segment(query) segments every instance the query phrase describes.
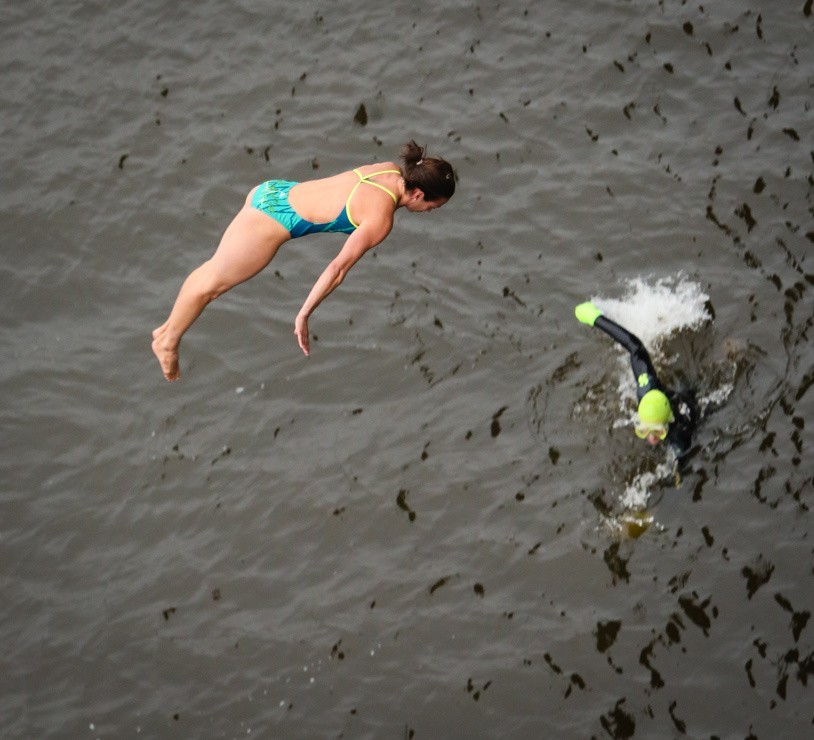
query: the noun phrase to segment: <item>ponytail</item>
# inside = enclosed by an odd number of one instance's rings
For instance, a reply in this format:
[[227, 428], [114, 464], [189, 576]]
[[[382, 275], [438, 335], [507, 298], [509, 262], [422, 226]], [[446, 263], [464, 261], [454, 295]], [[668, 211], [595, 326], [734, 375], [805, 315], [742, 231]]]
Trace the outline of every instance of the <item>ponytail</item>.
[[450, 199], [455, 190], [455, 174], [450, 164], [442, 158], [426, 157], [425, 148], [418, 145], [413, 139], [402, 145], [401, 158], [404, 164], [403, 173], [406, 189], [420, 189], [424, 194], [425, 201], [434, 201]]

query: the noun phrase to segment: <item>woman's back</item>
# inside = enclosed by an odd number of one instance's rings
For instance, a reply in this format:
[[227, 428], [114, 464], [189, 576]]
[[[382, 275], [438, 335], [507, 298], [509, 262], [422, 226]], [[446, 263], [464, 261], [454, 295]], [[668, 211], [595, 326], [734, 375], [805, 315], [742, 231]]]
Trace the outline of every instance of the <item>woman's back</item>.
[[370, 206], [395, 210], [398, 198], [398, 181], [401, 177], [400, 169], [393, 161], [385, 163], [364, 165], [358, 168], [361, 178], [355, 170], [349, 170], [329, 177], [301, 182], [292, 188], [289, 195], [290, 205], [301, 217], [315, 223], [323, 223], [331, 221], [348, 205], [350, 223], [360, 223], [354, 215], [364, 213]]

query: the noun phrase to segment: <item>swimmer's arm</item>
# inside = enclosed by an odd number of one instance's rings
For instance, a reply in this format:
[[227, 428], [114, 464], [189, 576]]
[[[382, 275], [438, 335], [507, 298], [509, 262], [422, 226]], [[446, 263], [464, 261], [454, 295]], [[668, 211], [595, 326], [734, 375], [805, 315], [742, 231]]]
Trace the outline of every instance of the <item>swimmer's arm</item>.
[[580, 322], [599, 328], [630, 352], [633, 353], [644, 349], [642, 342], [633, 334], [615, 322], [605, 317], [600, 310], [590, 302], [585, 302], [575, 307], [575, 315]]
[[577, 318], [582, 322], [596, 327], [607, 334], [630, 353], [631, 366], [634, 376], [638, 380], [645, 374], [649, 375], [655, 383], [659, 383], [648, 353], [640, 339], [623, 327], [605, 316], [589, 302], [577, 307], [576, 312]]
[[[630, 354], [631, 369], [636, 380], [640, 387], [656, 387], [660, 385], [649, 354], [640, 339], [623, 327], [604, 316], [599, 316], [596, 320], [595, 325], [610, 336], [627, 350]], [[644, 376], [648, 379], [643, 381]]]
[[361, 225], [348, 237], [338, 255], [332, 260], [317, 280], [309, 293], [296, 318], [294, 331], [300, 347], [306, 356], [310, 355], [308, 324], [308, 319], [321, 302], [342, 283], [349, 270], [368, 251], [379, 244], [389, 233], [392, 226], [392, 219], [378, 223], [369, 221]]
[[633, 334], [615, 322], [603, 316], [599, 316], [593, 325], [600, 329], [607, 334], [627, 350], [632, 353], [645, 349], [642, 342]]

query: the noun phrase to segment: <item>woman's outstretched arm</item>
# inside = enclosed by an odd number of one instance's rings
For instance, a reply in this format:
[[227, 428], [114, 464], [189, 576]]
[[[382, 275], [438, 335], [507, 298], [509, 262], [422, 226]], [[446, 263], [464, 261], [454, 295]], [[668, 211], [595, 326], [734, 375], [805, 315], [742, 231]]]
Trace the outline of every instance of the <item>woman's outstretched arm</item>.
[[300, 347], [306, 356], [310, 355], [308, 320], [313, 312], [327, 296], [341, 284], [350, 269], [369, 250], [381, 242], [390, 232], [392, 225], [392, 216], [372, 223], [367, 221], [349, 236], [338, 255], [333, 259], [318, 278], [308, 295], [296, 317], [294, 331]]

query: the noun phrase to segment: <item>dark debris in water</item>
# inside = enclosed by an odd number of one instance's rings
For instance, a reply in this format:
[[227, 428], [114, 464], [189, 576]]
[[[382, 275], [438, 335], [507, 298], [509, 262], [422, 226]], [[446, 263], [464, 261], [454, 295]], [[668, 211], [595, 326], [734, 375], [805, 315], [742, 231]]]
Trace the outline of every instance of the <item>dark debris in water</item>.
[[789, 675], [789, 671], [795, 664], [797, 668], [794, 674], [802, 686], [806, 687], [808, 683], [808, 677], [814, 675], [814, 652], [810, 653], [806, 656], [801, 656], [797, 649], [790, 649], [783, 657], [780, 662], [780, 678], [777, 685], [776, 691], [779, 697], [785, 701], [787, 697], [787, 688]]
[[499, 435], [501, 431], [501, 427], [499, 421], [500, 417], [503, 413], [508, 407], [507, 406], [503, 406], [494, 414], [491, 421], [490, 432], [492, 437], [495, 438]]
[[668, 711], [677, 731], [681, 734], [686, 734], [686, 723], [682, 720], [677, 717], [675, 713], [677, 702], [673, 701], [669, 706]]
[[397, 506], [408, 514], [408, 517], [411, 522], [415, 521], [417, 515], [415, 511], [411, 509], [409, 505], [406, 503], [406, 499], [408, 492], [406, 489], [401, 489], [398, 494], [396, 500]]
[[756, 683], [752, 670], [753, 664], [753, 660], [750, 658], [745, 665], [745, 670], [747, 675], [747, 679], [751, 688], [755, 689]]
[[550, 384], [558, 384], [562, 382], [574, 371], [581, 367], [581, 363], [578, 359], [578, 353], [575, 352], [568, 355], [565, 359], [552, 373], [550, 379]]
[[[690, 596], [687, 595], [679, 597], [679, 604], [687, 617], [697, 626], [701, 629], [705, 636], [708, 636], [712, 622], [706, 611], [709, 606], [711, 601], [711, 596], [699, 603], [697, 594], [694, 593]], [[713, 618], [717, 617], [717, 607], [712, 607], [712, 614]]]
[[331, 659], [344, 660], [345, 656], [345, 652], [341, 649], [342, 639], [339, 639], [332, 647], [330, 655]]
[[803, 397], [811, 386], [814, 385], [814, 369], [812, 369], [804, 376], [798, 389], [795, 395], [795, 400], [798, 401]]
[[548, 653], [544, 653], [544, 659], [546, 662], [556, 674], [562, 674], [563, 672], [561, 668], [554, 662], [552, 656]]
[[[671, 616], [662, 632], [657, 634], [640, 652], [639, 663], [650, 672], [650, 688], [655, 689], [660, 689], [664, 687], [665, 683], [660, 673], [652, 663], [657, 645], [661, 645], [667, 648], [682, 643], [682, 633], [686, 628], [684, 617], [701, 629], [707, 637], [712, 623], [710, 617], [707, 613], [712, 599], [708, 598], [699, 603], [699, 597], [694, 592], [690, 595], [683, 595], [678, 598], [678, 603], [683, 613], [674, 612]], [[717, 608], [712, 607], [710, 611], [713, 619], [718, 617]], [[679, 583], [684, 581], [684, 575], [678, 579]], [[765, 645], [762, 649], [762, 656], [765, 657]]]
[[366, 126], [368, 122], [368, 115], [364, 103], [360, 103], [355, 114], [353, 119], [355, 123], [361, 126]]
[[665, 634], [670, 644], [677, 644], [681, 642], [681, 630], [686, 629], [680, 615], [674, 613], [665, 627]]
[[504, 298], [511, 298], [514, 302], [523, 307], [526, 307], [526, 305], [517, 295], [514, 291], [507, 286], [504, 286], [502, 293]]
[[709, 479], [707, 472], [703, 468], [698, 471], [697, 477], [698, 479], [694, 486], [692, 496], [692, 501], [696, 502], [700, 501], [702, 497], [701, 494], [704, 486]]
[[659, 672], [651, 665], [650, 660], [653, 656], [654, 648], [659, 639], [657, 638], [652, 641], [640, 652], [639, 663], [650, 671], [650, 686], [654, 689], [658, 689], [664, 687], [664, 682]]
[[801, 634], [805, 628], [811, 616], [810, 611], [803, 611], [799, 612], [795, 611], [791, 604], [783, 595], [779, 593], [775, 595], [775, 601], [786, 611], [792, 614], [791, 628], [795, 642], [798, 642]]
[[576, 673], [572, 673], [569, 679], [569, 684], [564, 695], [564, 698], [568, 698], [572, 692], [572, 688], [576, 687], [582, 690], [585, 690], [586, 684], [584, 680], [580, 675]]
[[446, 576], [439, 579], [430, 587], [429, 592], [431, 596], [436, 591], [448, 583], [450, 577]]
[[606, 492], [603, 490], [594, 492], [588, 495], [589, 500], [600, 515], [606, 517], [612, 516], [612, 507], [605, 497]]
[[[768, 505], [771, 509], [775, 509], [779, 502], [777, 499], [770, 501], [762, 494], [762, 489], [765, 482], [772, 478], [777, 471], [774, 466], [768, 465], [762, 468], [758, 473], [752, 491], [752, 495], [760, 502]], [[765, 438], [762, 444], [767, 443]]]
[[636, 723], [633, 715], [627, 712], [623, 709], [626, 699], [623, 698], [616, 702], [614, 708], [604, 715], [600, 716], [600, 723], [607, 733], [615, 740], [624, 740], [634, 736], [636, 729]]
[[691, 574], [691, 571], [688, 571], [672, 577], [669, 581], [670, 591], [674, 594], [685, 587]]
[[611, 620], [604, 622], [598, 622], [595, 634], [597, 641], [597, 649], [600, 653], [604, 653], [613, 645], [616, 640], [622, 624], [620, 620]]
[[471, 695], [474, 701], [478, 701], [483, 693], [491, 686], [492, 682], [491, 680], [486, 681], [481, 687], [480, 689], [477, 689], [471, 677], [467, 681], [466, 689], [467, 693]]
[[747, 596], [750, 600], [759, 589], [769, 581], [774, 571], [774, 565], [769, 561], [764, 559], [760, 554], [752, 565], [752, 567], [745, 565], [741, 572], [747, 581]]
[[742, 219], [747, 224], [747, 232], [751, 232], [753, 228], [757, 225], [757, 222], [752, 215], [751, 209], [748, 204], [744, 202], [738, 209], [735, 209], [735, 215]]
[[613, 581], [614, 585], [621, 580], [629, 583], [630, 574], [627, 568], [628, 559], [624, 559], [619, 555], [620, 543], [616, 542], [610, 545], [604, 552], [603, 558], [613, 576]]

